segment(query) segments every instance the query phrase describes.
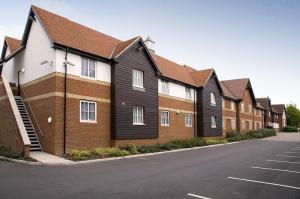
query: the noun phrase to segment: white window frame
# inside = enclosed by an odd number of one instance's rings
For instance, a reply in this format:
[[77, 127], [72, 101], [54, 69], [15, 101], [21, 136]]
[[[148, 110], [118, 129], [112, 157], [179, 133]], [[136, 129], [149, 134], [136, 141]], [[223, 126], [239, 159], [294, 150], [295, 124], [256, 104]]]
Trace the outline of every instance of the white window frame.
[[235, 111], [235, 104], [232, 100], [231, 102], [231, 110], [234, 111]]
[[248, 104], [248, 112], [251, 113], [252, 113], [252, 105], [250, 104]]
[[[85, 123], [97, 123], [97, 102], [84, 100], [80, 100], [80, 122]], [[88, 117], [86, 121], [86, 119], [82, 119], [82, 111], [81, 113], [82, 107], [82, 103], [88, 103], [88, 109], [87, 114], [88, 112]], [[94, 104], [95, 106], [95, 120], [91, 120], [90, 117], [90, 104]]]
[[185, 87], [185, 98], [191, 100], [192, 98], [192, 89], [188, 87]]
[[186, 115], [185, 113], [185, 126], [188, 127], [192, 127], [192, 114], [191, 113], [187, 113]]
[[161, 92], [164, 94], [169, 94], [169, 82], [164, 80], [161, 80]]
[[[145, 125], [144, 122], [144, 107], [133, 107], [133, 115], [132, 113], [133, 119], [133, 125]], [[139, 115], [139, 110], [141, 110], [141, 114]], [[140, 117], [141, 120], [139, 121], [138, 122], [139, 118]]]
[[132, 72], [132, 86], [138, 88], [144, 88], [144, 72], [139, 70], [133, 69]]
[[[170, 126], [170, 112], [168, 111], [161, 111], [161, 126]], [[164, 118], [165, 114], [167, 115], [167, 118]]]
[[216, 116], [211, 116], [211, 128], [217, 128], [217, 120]]
[[222, 108], [225, 108], [225, 101], [223, 97], [222, 100]]
[[235, 119], [231, 119], [231, 126], [232, 130], [236, 130], [236, 120]]
[[245, 107], [243, 102], [241, 102], [241, 113], [244, 113], [245, 111]]
[[[80, 73], [81, 77], [92, 79], [96, 79], [97, 73], [97, 64], [96, 60], [90, 59], [85, 57], [81, 57], [81, 71]], [[95, 67], [94, 70], [95, 76], [93, 77], [94, 76], [90, 76], [90, 62], [94, 62], [95, 63], [94, 66]], [[86, 60], [87, 62], [87, 76], [84, 72], [83, 65], [83, 60]]]
[[226, 118], [222, 118], [222, 129], [226, 129]]
[[212, 92], [210, 94], [210, 102], [211, 106], [216, 106], [216, 101], [215, 94], [216, 93]]

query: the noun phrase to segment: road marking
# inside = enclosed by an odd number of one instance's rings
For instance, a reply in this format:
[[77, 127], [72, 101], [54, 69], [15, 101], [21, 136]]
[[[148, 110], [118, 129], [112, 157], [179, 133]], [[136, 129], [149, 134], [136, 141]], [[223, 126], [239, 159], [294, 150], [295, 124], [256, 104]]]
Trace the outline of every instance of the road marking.
[[275, 156], [285, 157], [298, 158], [300, 158], [300, 156], [296, 156], [282, 155], [277, 155]]
[[284, 152], [287, 153], [300, 153], [300, 152]]
[[241, 178], [231, 177], [229, 177], [227, 178], [237, 180], [244, 181], [257, 183], [270, 185], [274, 186], [278, 186], [288, 188], [300, 190], [300, 187], [297, 187], [286, 185], [273, 183], [260, 181], [253, 180]]
[[267, 160], [265, 161], [274, 162], [278, 162], [285, 163], [296, 164], [300, 164], [300, 162], [294, 162], [288, 161], [274, 160]]
[[296, 151], [300, 150], [300, 148], [296, 148], [291, 150]]
[[204, 199], [212, 199], [207, 197], [206, 197], [194, 194], [188, 193], [187, 195], [192, 197]]
[[257, 169], [267, 170], [276, 171], [287, 172], [291, 173], [295, 173], [300, 174], [300, 171], [285, 170], [277, 169], [270, 168], [260, 167], [259, 167], [254, 166], [250, 168]]

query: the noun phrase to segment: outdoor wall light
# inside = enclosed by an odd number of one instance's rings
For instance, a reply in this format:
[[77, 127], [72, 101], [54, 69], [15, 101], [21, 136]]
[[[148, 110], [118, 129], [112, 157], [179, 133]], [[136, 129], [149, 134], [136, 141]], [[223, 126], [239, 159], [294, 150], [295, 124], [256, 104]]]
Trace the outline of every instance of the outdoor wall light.
[[48, 123], [51, 124], [52, 122], [52, 117], [48, 117]]
[[178, 110], [177, 109], [176, 114], [180, 114], [180, 110]]

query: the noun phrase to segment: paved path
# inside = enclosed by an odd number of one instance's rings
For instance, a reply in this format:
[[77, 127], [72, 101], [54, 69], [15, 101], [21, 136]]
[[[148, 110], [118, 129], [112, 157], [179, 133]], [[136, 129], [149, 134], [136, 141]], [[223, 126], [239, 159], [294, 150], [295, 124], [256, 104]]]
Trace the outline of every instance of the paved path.
[[42, 152], [30, 152], [30, 157], [42, 163], [51, 164], [63, 164], [70, 163], [73, 161], [67, 160], [65, 159], [48, 153]]
[[235, 144], [189, 151], [152, 156], [103, 162], [85, 165], [55, 166], [41, 166], [23, 165], [7, 162], [0, 162], [0, 199], [13, 198], [81, 198], [126, 198], [130, 199], [167, 198], [190, 199], [202, 197], [211, 198], [241, 199], [246, 198], [270, 198], [275, 199], [290, 198], [300, 198], [300, 142], [284, 136], [294, 136], [298, 135], [280, 135], [276, 138], [248, 141]]

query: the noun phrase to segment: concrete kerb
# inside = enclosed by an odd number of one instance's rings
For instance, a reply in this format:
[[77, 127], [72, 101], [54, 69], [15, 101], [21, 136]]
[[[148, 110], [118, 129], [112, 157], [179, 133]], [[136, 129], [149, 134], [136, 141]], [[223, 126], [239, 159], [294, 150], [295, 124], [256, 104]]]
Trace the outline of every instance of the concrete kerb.
[[223, 144], [219, 144], [203, 146], [196, 147], [190, 148], [178, 149], [169, 151], [165, 151], [152, 153], [139, 154], [135, 155], [131, 155], [123, 157], [116, 157], [101, 159], [88, 160], [84, 161], [65, 163], [49, 163], [37, 162], [33, 162], [22, 160], [14, 159], [1, 156], [0, 155], [0, 160], [13, 162], [26, 165], [43, 165], [47, 166], [47, 165], [51, 166], [58, 165], [79, 165], [95, 163], [100, 162], [104, 162], [116, 160], [125, 159], [135, 158], [142, 157], [153, 156], [163, 154], [173, 153], [185, 151], [190, 151], [200, 149], [215, 147], [221, 146], [234, 144], [242, 142], [244, 142], [245, 141], [240, 141], [238, 142], [232, 142]]

